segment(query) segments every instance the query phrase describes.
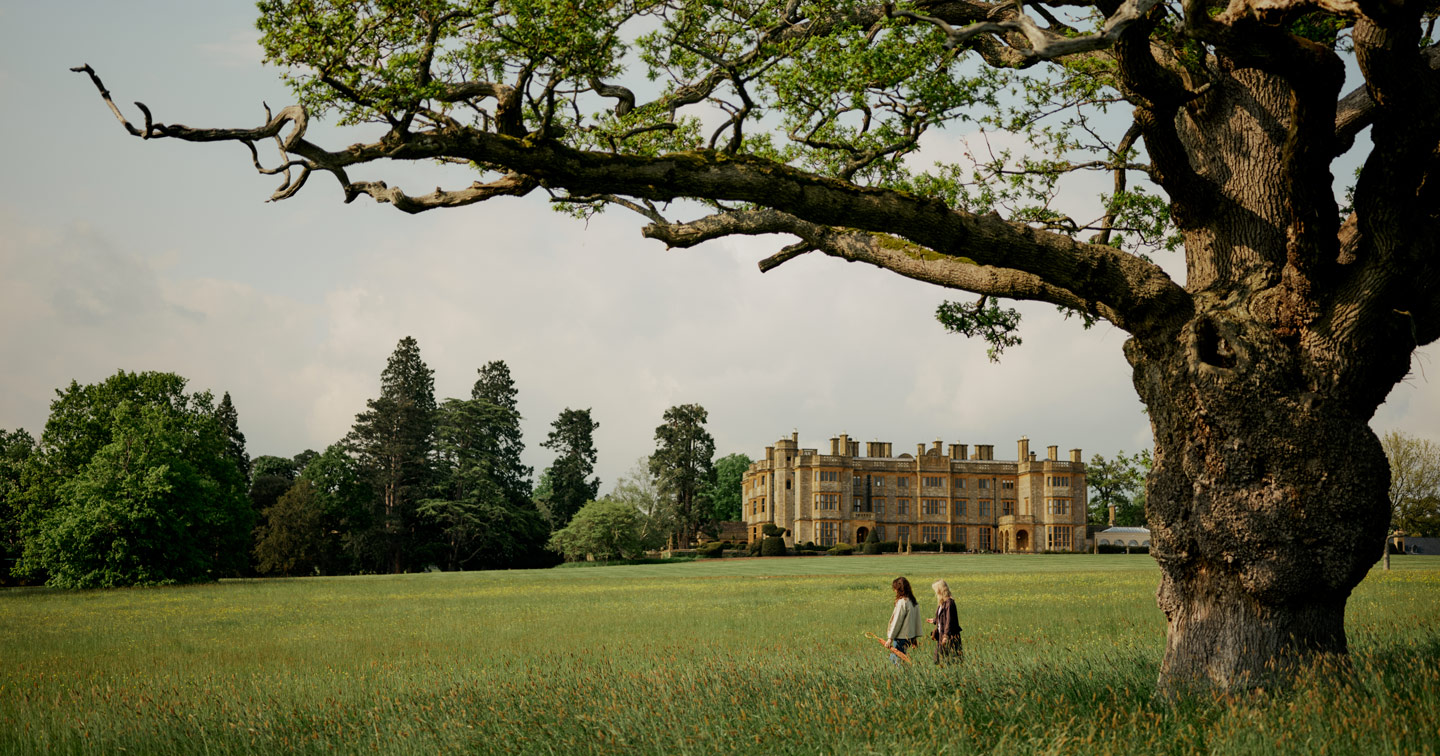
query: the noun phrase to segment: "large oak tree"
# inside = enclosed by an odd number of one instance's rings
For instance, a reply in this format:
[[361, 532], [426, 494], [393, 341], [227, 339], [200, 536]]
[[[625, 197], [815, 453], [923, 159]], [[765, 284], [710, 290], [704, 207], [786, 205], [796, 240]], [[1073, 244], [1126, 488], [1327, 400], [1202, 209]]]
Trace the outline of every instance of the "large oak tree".
[[[1388, 516], [1386, 460], [1367, 421], [1410, 365], [1412, 351], [1440, 336], [1440, 51], [1433, 42], [1436, 0], [1045, 0], [1025, 4], [979, 0], [711, 0], [385, 0], [263, 0], [259, 22], [268, 61], [284, 68], [300, 99], [255, 128], [207, 129], [116, 116], [137, 137], [244, 143], [263, 172], [285, 175], [275, 199], [290, 197], [318, 172], [337, 179], [346, 202], [366, 196], [411, 213], [542, 191], [580, 215], [616, 205], [646, 216], [645, 235], [680, 248], [732, 234], [787, 234], [794, 242], [760, 263], [763, 271], [813, 251], [980, 296], [941, 308], [945, 324], [1005, 347], [1017, 320], [997, 299], [1040, 300], [1127, 331], [1125, 352], [1156, 437], [1146, 505], [1162, 581], [1157, 598], [1170, 623], [1161, 688], [1251, 686], [1306, 659], [1347, 653], [1343, 621], [1346, 598], [1379, 554]], [[1029, 141], [1025, 153], [982, 152], [976, 166], [932, 163], [920, 147], [927, 134], [945, 128], [1007, 130]], [[408, 192], [377, 179], [386, 160], [442, 161], [479, 174], [434, 191]], [[1114, 183], [1093, 220], [1066, 216], [1053, 205], [1057, 181], [1070, 172], [1109, 171]], [[306, 139], [311, 117], [384, 126], [380, 139], [330, 149]], [[1184, 248], [1186, 276], [1177, 282], [1146, 255], [1176, 242]], [[1331, 165], [1358, 150], [1363, 163], [1351, 192], [1337, 191]], [[274, 140], [282, 162], [261, 164], [256, 147]], [[1349, 61], [1363, 80], [1346, 87]]]

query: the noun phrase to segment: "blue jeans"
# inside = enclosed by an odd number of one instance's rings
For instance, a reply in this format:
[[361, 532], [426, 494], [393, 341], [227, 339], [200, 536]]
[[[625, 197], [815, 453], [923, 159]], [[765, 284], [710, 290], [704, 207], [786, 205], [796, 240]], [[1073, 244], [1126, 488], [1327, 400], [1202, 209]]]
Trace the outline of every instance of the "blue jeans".
[[[892, 643], [893, 649], [902, 653], [908, 653], [908, 649], [914, 646], [913, 639], [897, 638]], [[904, 663], [898, 656], [892, 653], [889, 658], [892, 664], [900, 665]]]

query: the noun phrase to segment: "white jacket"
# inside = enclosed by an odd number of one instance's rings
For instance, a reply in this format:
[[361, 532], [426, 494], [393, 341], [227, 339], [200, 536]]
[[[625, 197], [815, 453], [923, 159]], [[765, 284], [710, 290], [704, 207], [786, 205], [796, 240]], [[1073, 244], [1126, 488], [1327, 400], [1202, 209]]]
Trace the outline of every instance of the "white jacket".
[[903, 598], [897, 598], [886, 638], [892, 642], [898, 638], [913, 639], [920, 635], [920, 619], [918, 607], [907, 599]]

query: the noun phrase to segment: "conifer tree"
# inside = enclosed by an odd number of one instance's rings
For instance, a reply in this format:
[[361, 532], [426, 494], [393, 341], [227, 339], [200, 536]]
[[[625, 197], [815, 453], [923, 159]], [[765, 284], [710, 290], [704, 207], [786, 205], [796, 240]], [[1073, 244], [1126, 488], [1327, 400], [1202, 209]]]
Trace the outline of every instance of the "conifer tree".
[[367, 402], [367, 410], [357, 415], [350, 437], [361, 466], [374, 491], [375, 520], [382, 551], [380, 568], [399, 572], [416, 565], [422, 555], [415, 552], [423, 548], [425, 539], [417, 530], [416, 506], [431, 483], [431, 453], [436, 420], [433, 373], [421, 358], [417, 340], [408, 336], [400, 340], [381, 377], [381, 396]]
[[578, 410], [565, 408], [552, 425], [552, 430], [542, 446], [557, 453], [556, 459], [549, 469], [551, 488], [549, 503], [551, 527], [557, 530], [564, 527], [584, 504], [596, 498], [600, 485], [599, 478], [590, 478], [597, 456], [592, 435], [599, 425], [591, 419], [590, 409]]
[[704, 426], [709, 416], [706, 410], [697, 403], [670, 407], [663, 415], [664, 422], [655, 429], [656, 451], [650, 458], [650, 470], [663, 497], [667, 498], [673, 510], [675, 527], [672, 543], [677, 547], [684, 547], [692, 543], [699, 528], [713, 520], [713, 511], [707, 506], [704, 494], [714, 483], [715, 473], [713, 465], [714, 441]]
[[216, 418], [227, 436], [227, 454], [235, 463], [243, 479], [248, 481], [250, 477], [250, 458], [246, 449], [246, 440], [244, 435], [238, 427], [238, 413], [233, 404], [229, 393], [225, 392], [219, 405], [216, 410]]

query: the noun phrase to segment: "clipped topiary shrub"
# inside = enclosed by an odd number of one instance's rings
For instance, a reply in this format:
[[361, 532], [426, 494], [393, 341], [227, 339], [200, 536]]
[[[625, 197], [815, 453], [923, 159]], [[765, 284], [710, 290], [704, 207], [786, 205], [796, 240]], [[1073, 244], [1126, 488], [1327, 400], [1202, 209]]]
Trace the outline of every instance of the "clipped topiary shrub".
[[698, 545], [695, 550], [700, 558], [722, 558], [723, 552], [725, 546], [724, 542], [713, 541]]
[[881, 543], [876, 530], [871, 529], [863, 547], [863, 553], [868, 555], [881, 553], [880, 548]]
[[746, 546], [746, 551], [748, 555], [752, 557], [759, 556], [760, 554], [762, 542], [761, 540], [750, 541]]
[[851, 544], [845, 543], [840, 543], [831, 548], [827, 552], [828, 554], [834, 556], [846, 556], [850, 555], [854, 552], [854, 548]]
[[760, 552], [761, 556], [785, 556], [787, 552], [786, 546], [783, 538], [779, 536], [767, 536], [763, 541]]
[[880, 553], [898, 553], [900, 545], [898, 541], [882, 541], [878, 544]]
[[782, 537], [790, 532], [787, 529], [781, 528], [771, 523], [765, 523], [762, 527], [762, 533], [767, 537]]

